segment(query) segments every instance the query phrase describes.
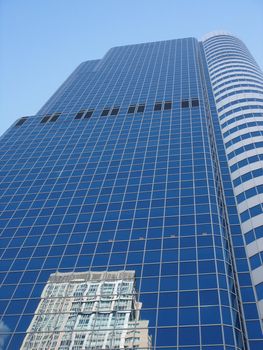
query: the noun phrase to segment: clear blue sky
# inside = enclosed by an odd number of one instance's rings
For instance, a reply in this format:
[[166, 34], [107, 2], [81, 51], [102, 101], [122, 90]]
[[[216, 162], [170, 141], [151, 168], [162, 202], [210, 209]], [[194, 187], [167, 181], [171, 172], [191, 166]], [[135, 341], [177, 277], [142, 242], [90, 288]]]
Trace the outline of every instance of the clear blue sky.
[[205, 33], [216, 30], [226, 30], [236, 35], [244, 41], [262, 68], [263, 64], [263, 0], [0, 0], [0, 114], [1, 118], [0, 129], [0, 135], [8, 128], [13, 121], [22, 116], [35, 114], [45, 102], [81, 61], [92, 59], [101, 58], [109, 48], [119, 45], [178, 38], [193, 36], [200, 39]]

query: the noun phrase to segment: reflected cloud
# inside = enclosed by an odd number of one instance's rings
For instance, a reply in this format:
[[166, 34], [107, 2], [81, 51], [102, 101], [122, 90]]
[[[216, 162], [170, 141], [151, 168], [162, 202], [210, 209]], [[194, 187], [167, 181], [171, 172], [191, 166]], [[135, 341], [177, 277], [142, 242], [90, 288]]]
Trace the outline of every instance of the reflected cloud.
[[0, 350], [4, 350], [5, 349], [4, 346], [5, 342], [8, 337], [8, 334], [4, 334], [7, 333], [10, 331], [8, 326], [2, 321], [0, 321]]

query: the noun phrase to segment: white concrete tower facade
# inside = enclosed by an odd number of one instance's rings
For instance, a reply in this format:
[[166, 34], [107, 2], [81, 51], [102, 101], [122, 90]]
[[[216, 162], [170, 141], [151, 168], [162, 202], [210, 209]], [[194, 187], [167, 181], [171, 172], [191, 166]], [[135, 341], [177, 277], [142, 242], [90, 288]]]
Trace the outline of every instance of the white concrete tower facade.
[[246, 250], [250, 263], [252, 282], [256, 290], [260, 315], [263, 319], [263, 199], [263, 74], [259, 67], [242, 41], [226, 32], [210, 33], [203, 40], [204, 48], [213, 90], [230, 171], [239, 215], [246, 246]]

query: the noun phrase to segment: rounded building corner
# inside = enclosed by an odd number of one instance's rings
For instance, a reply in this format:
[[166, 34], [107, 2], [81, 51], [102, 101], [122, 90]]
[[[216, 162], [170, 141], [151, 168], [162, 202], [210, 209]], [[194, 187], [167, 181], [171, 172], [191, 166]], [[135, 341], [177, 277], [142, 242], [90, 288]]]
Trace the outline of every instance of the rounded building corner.
[[217, 31], [212, 31], [205, 34], [200, 40], [202, 42], [204, 42], [209, 39], [216, 36], [226, 35], [229, 36], [236, 36], [234, 35], [230, 32], [222, 30], [215, 30]]

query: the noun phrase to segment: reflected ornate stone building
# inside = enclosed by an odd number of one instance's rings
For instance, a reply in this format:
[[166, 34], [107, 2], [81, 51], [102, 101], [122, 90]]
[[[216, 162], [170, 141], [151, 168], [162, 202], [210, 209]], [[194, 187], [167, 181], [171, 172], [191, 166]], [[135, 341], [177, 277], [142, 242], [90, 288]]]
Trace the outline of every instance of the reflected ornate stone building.
[[41, 296], [41, 300], [29, 328], [21, 349], [25, 350], [36, 349], [63, 350], [72, 349], [76, 350], [89, 349], [151, 349], [151, 338], [148, 334], [148, 321], [140, 319], [141, 303], [136, 300], [135, 281], [135, 271], [117, 271], [116, 272], [56, 273], [51, 275]]

